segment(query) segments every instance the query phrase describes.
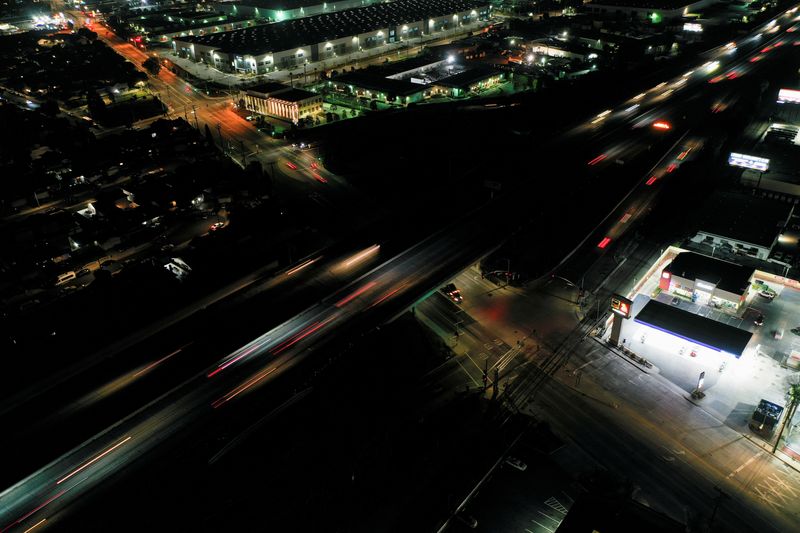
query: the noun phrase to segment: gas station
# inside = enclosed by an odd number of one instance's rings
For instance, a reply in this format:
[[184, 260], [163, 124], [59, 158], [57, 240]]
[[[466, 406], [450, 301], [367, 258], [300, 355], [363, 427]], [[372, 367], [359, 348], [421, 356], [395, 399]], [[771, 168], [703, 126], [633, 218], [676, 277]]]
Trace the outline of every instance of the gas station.
[[[609, 305], [613, 317], [607, 326], [604, 338], [640, 367], [643, 372], [659, 374], [685, 391], [687, 397], [731, 426], [747, 434], [753, 434], [747, 423], [762, 401], [780, 406], [786, 404], [785, 393], [798, 374], [791, 364], [793, 354], [800, 353], [800, 335], [788, 333], [800, 315], [800, 284], [795, 281], [670, 246], [649, 269], [629, 294], [614, 294]], [[778, 293], [774, 299], [763, 298], [753, 286], [761, 287], [765, 282]], [[753, 321], [763, 313], [766, 323], [762, 327]], [[779, 336], [774, 333], [785, 329], [786, 335]]]

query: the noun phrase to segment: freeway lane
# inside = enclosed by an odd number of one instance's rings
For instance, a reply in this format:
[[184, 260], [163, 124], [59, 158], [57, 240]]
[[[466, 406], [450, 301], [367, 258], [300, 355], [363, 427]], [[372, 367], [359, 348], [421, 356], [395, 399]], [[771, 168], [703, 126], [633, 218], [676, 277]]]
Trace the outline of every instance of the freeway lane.
[[[370, 325], [367, 319], [382, 315], [387, 318], [413, 302], [428, 287], [437, 284], [452, 271], [475, 260], [494, 243], [495, 235], [508, 231], [508, 217], [499, 217], [500, 203], [493, 203], [482, 209], [480, 215], [433, 236], [365, 275], [361, 279], [263, 335], [212, 367], [190, 379], [0, 494], [0, 532], [26, 529], [67, 509], [69, 505], [110, 477], [117, 475], [139, 458], [179, 436], [199, 427], [199, 422], [209, 416], [224, 416], [224, 411], [261, 386], [275, 379], [326, 344], [342, 329]], [[53, 523], [51, 519], [38, 527], [44, 527]]]

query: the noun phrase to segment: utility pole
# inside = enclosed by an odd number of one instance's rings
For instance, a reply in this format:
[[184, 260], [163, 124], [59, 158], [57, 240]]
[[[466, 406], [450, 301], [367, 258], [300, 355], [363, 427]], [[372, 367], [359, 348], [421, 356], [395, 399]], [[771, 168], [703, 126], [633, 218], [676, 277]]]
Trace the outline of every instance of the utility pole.
[[195, 124], [197, 130], [199, 131], [199, 126], [198, 119], [196, 111], [196, 105], [194, 104], [192, 104], [192, 108], [194, 116]]
[[221, 132], [221, 124], [219, 121], [216, 125], [216, 127], [220, 141], [220, 146], [224, 153], [225, 150], [224, 145], [224, 141]]
[[242, 159], [242, 165], [245, 166], [246, 166], [246, 157], [245, 148], [243, 140], [240, 140], [241, 149]]
[[799, 403], [800, 403], [800, 384], [792, 384], [787, 394], [789, 397], [789, 404], [787, 407], [785, 416], [781, 424], [781, 428], [772, 449], [773, 455], [776, 451], [783, 433], [785, 429], [787, 422], [793, 418]]

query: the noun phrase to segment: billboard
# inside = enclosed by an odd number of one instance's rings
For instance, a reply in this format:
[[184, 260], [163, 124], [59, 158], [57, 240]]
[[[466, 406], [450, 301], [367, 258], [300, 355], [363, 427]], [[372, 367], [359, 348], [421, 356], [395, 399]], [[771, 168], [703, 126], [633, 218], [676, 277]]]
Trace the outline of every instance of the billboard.
[[694, 32], [699, 33], [703, 31], [702, 25], [698, 23], [685, 23], [683, 27], [683, 31], [688, 32]]
[[780, 89], [777, 102], [780, 103], [800, 103], [800, 91], [796, 90], [788, 89]]
[[631, 316], [632, 305], [632, 301], [629, 299], [617, 294], [613, 294], [611, 298], [611, 311], [621, 316], [626, 319], [629, 319]]
[[765, 173], [769, 167], [769, 159], [737, 153], [731, 153], [728, 161], [729, 165], [739, 167], [757, 170]]

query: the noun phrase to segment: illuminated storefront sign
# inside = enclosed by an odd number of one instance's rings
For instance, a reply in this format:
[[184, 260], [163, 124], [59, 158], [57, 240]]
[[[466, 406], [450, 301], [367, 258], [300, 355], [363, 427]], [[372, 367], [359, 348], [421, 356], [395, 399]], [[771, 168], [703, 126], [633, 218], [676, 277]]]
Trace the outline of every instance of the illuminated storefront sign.
[[777, 103], [800, 103], [800, 91], [796, 90], [788, 89], [780, 89], [778, 98]]
[[632, 301], [620, 295], [614, 294], [611, 299], [611, 311], [627, 319], [631, 317]]
[[703, 31], [702, 25], [698, 23], [685, 23], [683, 27], [683, 30], [687, 32], [696, 32], [698, 33]]
[[765, 158], [736, 153], [731, 153], [728, 160], [729, 165], [739, 167], [757, 170], [765, 173], [768, 169], [770, 160]]
[[715, 286], [703, 282], [697, 281], [695, 284], [695, 288], [709, 292], [713, 290]]

